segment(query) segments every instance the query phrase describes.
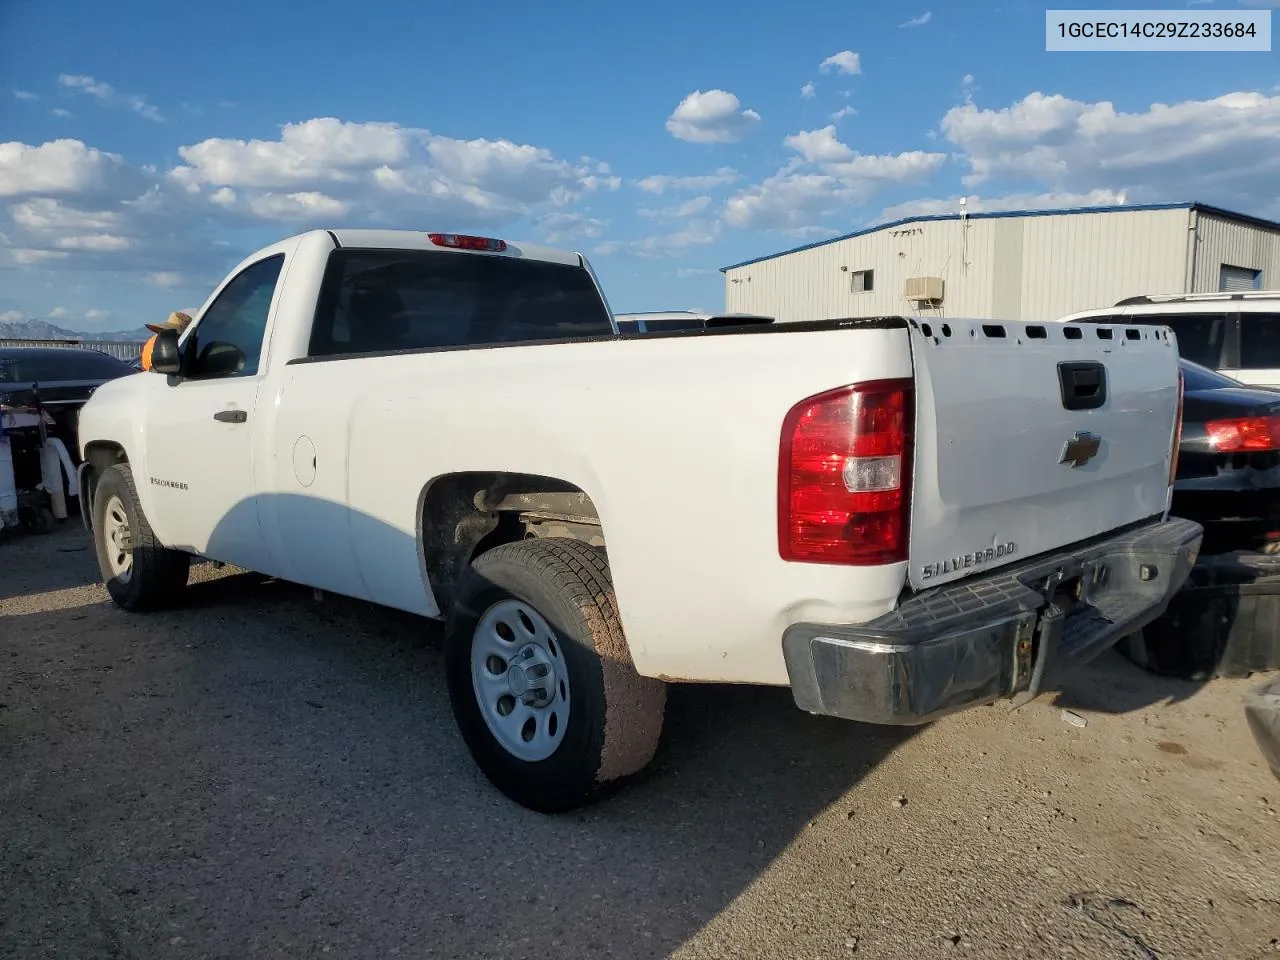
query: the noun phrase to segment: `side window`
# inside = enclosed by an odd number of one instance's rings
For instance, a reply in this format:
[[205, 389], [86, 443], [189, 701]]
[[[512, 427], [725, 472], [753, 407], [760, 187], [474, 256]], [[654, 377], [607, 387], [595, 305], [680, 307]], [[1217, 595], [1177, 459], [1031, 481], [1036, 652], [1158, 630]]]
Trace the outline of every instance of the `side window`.
[[1280, 313], [1254, 313], [1241, 311], [1240, 317], [1240, 368], [1247, 370], [1280, 369]]
[[1125, 317], [1123, 322], [1127, 324], [1149, 324], [1169, 326], [1177, 337], [1180, 356], [1193, 362], [1212, 369], [1218, 369], [1221, 365], [1224, 342], [1229, 328], [1229, 315], [1222, 313], [1199, 313], [1195, 314], [1139, 315]]
[[201, 317], [184, 344], [186, 359], [186, 376], [191, 379], [252, 376], [257, 374], [271, 302], [284, 261], [284, 255], [280, 254], [260, 261], [248, 267], [231, 280]]
[[646, 332], [694, 330], [702, 329], [704, 325], [702, 320], [696, 317], [676, 317], [672, 318], [660, 318], [646, 322]]

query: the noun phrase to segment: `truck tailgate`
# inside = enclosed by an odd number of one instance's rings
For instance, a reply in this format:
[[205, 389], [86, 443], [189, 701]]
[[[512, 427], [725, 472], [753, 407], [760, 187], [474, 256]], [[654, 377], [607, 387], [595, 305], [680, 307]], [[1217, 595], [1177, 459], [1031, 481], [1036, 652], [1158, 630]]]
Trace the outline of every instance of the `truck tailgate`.
[[916, 433], [909, 548], [909, 582], [916, 590], [955, 580], [1086, 539], [1166, 511], [1179, 379], [1176, 341], [1164, 328], [939, 320], [912, 322], [911, 338], [917, 397]]

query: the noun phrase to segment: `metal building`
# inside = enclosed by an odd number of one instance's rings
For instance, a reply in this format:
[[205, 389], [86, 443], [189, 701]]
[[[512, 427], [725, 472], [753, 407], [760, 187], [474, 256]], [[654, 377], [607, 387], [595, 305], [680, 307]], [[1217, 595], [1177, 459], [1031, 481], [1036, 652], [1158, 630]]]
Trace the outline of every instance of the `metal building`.
[[1018, 320], [1051, 320], [1072, 312], [1111, 305], [1124, 298], [1144, 294], [1280, 288], [1280, 223], [1193, 202], [913, 217], [723, 268], [726, 311], [776, 316], [779, 322], [899, 313]]

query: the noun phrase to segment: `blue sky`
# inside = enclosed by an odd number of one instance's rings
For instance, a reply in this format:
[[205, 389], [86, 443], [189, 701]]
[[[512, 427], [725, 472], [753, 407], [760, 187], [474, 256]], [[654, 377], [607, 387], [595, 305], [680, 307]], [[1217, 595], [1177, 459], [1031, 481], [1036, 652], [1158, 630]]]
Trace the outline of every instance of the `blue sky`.
[[[318, 0], [304, 6], [238, 2], [192, 5], [130, 0], [114, 4], [7, 0], [0, 5], [0, 318], [43, 317], [82, 330], [126, 329], [203, 300], [225, 270], [256, 247], [313, 226], [391, 226], [468, 231], [577, 248], [592, 258], [616, 310], [722, 306], [721, 266], [902, 215], [953, 211], [964, 194], [971, 210], [1195, 199], [1265, 216], [1280, 216], [1280, 53], [1046, 53], [1043, 3], [865, 3], [655, 2], [621, 12], [563, 2], [463, 4]], [[1273, 8], [1280, 0], [1220, 0], [1187, 10]]]

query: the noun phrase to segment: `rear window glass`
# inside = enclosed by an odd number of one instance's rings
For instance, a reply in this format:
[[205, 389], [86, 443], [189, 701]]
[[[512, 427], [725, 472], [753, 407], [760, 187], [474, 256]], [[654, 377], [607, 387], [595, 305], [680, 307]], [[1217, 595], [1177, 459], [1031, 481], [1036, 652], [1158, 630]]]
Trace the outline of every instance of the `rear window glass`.
[[28, 356], [21, 350], [0, 352], [0, 383], [51, 383], [61, 381], [93, 381], [117, 378], [134, 372], [127, 364], [106, 354], [72, 349], [32, 350]]
[[1159, 325], [1171, 327], [1177, 338], [1180, 356], [1193, 362], [1212, 369], [1221, 366], [1222, 351], [1228, 325], [1228, 315], [1220, 313], [1195, 313], [1197, 314], [1140, 315], [1124, 317], [1117, 321], [1129, 325]]
[[1240, 317], [1240, 368], [1247, 370], [1280, 369], [1280, 314], [1241, 312]]
[[331, 253], [311, 335], [310, 356], [485, 345], [612, 335], [611, 317], [588, 272], [582, 267], [515, 258], [432, 251], [342, 250]]

